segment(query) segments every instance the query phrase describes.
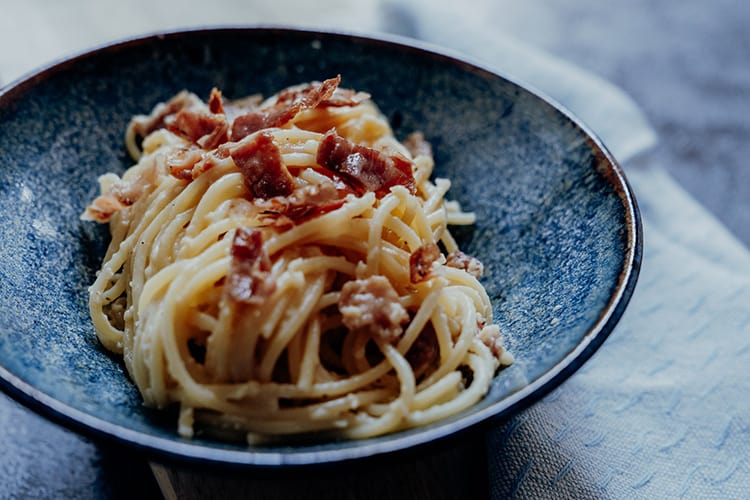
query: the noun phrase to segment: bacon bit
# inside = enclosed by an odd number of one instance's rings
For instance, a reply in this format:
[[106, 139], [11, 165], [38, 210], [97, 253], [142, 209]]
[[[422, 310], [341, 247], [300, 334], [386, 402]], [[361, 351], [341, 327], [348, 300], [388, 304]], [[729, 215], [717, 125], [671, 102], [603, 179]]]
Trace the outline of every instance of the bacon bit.
[[302, 109], [311, 109], [316, 107], [321, 103], [329, 99], [333, 96], [341, 81], [341, 76], [337, 75], [336, 77], [328, 79], [322, 82], [313, 82], [306, 84], [290, 87], [279, 92], [276, 103], [276, 105], [301, 105]]
[[351, 331], [366, 331], [372, 336], [388, 343], [393, 343], [399, 339], [403, 332], [402, 325], [410, 319], [408, 313], [399, 301], [399, 296], [386, 277], [376, 275], [363, 280], [355, 280], [349, 281], [343, 285], [338, 305], [343, 324]]
[[291, 87], [280, 92], [274, 105], [268, 110], [253, 111], [236, 117], [233, 122], [231, 132], [232, 141], [238, 141], [263, 128], [280, 127], [292, 120], [300, 112], [307, 109], [312, 109], [332, 97], [341, 79], [340, 75], [320, 83], [313, 83], [300, 87]]
[[407, 139], [403, 143], [413, 158], [420, 156], [432, 156], [432, 149], [430, 143], [424, 139], [422, 132], [416, 132], [409, 135]]
[[228, 158], [230, 155], [229, 149], [224, 143], [217, 148], [208, 152], [196, 147], [191, 146], [178, 150], [167, 157], [166, 163], [171, 175], [179, 179], [191, 181], [195, 179], [205, 172], [216, 165], [221, 160]]
[[210, 114], [196, 109], [181, 109], [177, 114], [166, 120], [168, 130], [189, 140], [197, 144], [207, 150], [211, 150], [228, 140], [228, 135], [229, 125], [223, 115]]
[[201, 100], [194, 94], [183, 90], [166, 102], [158, 104], [152, 111], [150, 115], [144, 116], [138, 116], [133, 119], [134, 128], [137, 135], [143, 138], [156, 130], [167, 127], [165, 123], [166, 118], [184, 109], [200, 104]]
[[89, 205], [81, 216], [82, 220], [92, 220], [103, 223], [108, 222], [113, 214], [133, 204], [156, 182], [158, 172], [153, 161], [128, 179], [119, 179], [111, 185], [105, 193], [99, 196]]
[[490, 348], [491, 353], [499, 360], [501, 359], [505, 350], [503, 337], [497, 325], [491, 324], [481, 329], [478, 335], [478, 337], [486, 346]]
[[411, 163], [400, 156], [390, 156], [371, 148], [354, 143], [338, 135], [335, 130], [331, 130], [324, 137], [320, 144], [317, 155], [317, 163], [341, 175], [353, 184], [361, 193], [370, 191], [374, 192], [378, 198], [385, 196], [393, 186], [403, 185], [412, 193], [416, 192]]
[[272, 110], [267, 112], [259, 111], [250, 112], [236, 117], [233, 122], [231, 130], [231, 137], [233, 141], [238, 141], [246, 137], [259, 130], [278, 126], [288, 120], [278, 111]]
[[166, 163], [171, 175], [179, 179], [188, 180], [193, 180], [194, 177], [193, 172], [195, 166], [204, 159], [204, 155], [201, 149], [194, 147], [187, 147], [174, 152], [168, 156]]
[[331, 97], [321, 102], [318, 107], [342, 107], [355, 106], [371, 98], [370, 94], [366, 92], [360, 92], [350, 89], [336, 88]]
[[419, 283], [427, 280], [431, 278], [433, 273], [433, 265], [442, 256], [438, 246], [434, 243], [429, 243], [419, 247], [411, 255], [409, 260], [410, 268], [410, 281], [413, 283]]
[[275, 291], [276, 285], [271, 279], [271, 265], [270, 260], [263, 246], [263, 240], [261, 230], [240, 227], [236, 230], [233, 240], [231, 250], [231, 259], [228, 273], [224, 285], [224, 291], [229, 299], [237, 303], [252, 305], [260, 305]]
[[449, 254], [446, 259], [446, 264], [447, 266], [463, 270], [478, 279], [483, 275], [484, 267], [481, 261], [458, 250]]
[[222, 92], [215, 87], [213, 87], [211, 92], [208, 103], [209, 109], [211, 113], [218, 114], [225, 114], [222, 97]]
[[226, 144], [222, 144], [216, 149], [208, 153], [204, 153], [201, 162], [196, 163], [192, 171], [192, 180], [197, 178], [206, 171], [212, 168], [220, 161], [230, 157], [230, 150]]
[[280, 151], [273, 141], [273, 137], [268, 131], [256, 135], [250, 140], [236, 146], [230, 152], [231, 156], [244, 178], [245, 184], [254, 198], [271, 198], [277, 196], [287, 196], [293, 193], [295, 187], [293, 179], [283, 162]]
[[222, 121], [210, 134], [203, 136], [197, 140], [197, 144], [204, 149], [209, 151], [228, 141], [229, 124], [225, 121]]
[[439, 354], [439, 348], [436, 336], [433, 328], [428, 324], [424, 331], [419, 335], [405, 355], [406, 359], [412, 367], [416, 379], [418, 379], [436, 367]]
[[101, 223], [105, 223], [109, 221], [112, 215], [126, 207], [117, 197], [110, 193], [106, 193], [97, 197], [91, 204], [87, 206], [81, 217], [82, 220], [93, 221]]
[[238, 116], [252, 112], [258, 111], [261, 103], [263, 102], [263, 98], [259, 93], [236, 100], [227, 100], [223, 99], [223, 107], [224, 113], [230, 123]]
[[136, 202], [151, 186], [154, 182], [155, 170], [152, 168], [140, 172], [136, 178], [128, 181], [121, 180], [112, 185], [107, 192], [97, 197], [86, 209], [81, 217], [84, 220], [93, 220], [97, 222], [109, 222], [109, 220], [114, 214]]
[[262, 221], [281, 230], [286, 230], [296, 225], [340, 207], [344, 202], [333, 182], [326, 181], [316, 185], [308, 185], [294, 190], [292, 194], [286, 197], [282, 196], [271, 198], [267, 200], [255, 200], [255, 206], [262, 210], [261, 215]]

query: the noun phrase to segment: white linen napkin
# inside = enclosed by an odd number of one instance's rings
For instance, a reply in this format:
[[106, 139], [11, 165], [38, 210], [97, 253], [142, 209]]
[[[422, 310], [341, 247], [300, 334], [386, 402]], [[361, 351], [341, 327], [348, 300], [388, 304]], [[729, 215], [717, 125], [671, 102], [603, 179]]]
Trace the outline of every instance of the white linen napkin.
[[[465, 8], [459, 14], [445, 1], [411, 0], [396, 2], [329, 0], [322, 2], [276, 0], [272, 3], [225, 0], [208, 4], [197, 0], [111, 3], [91, 0], [9, 2], [0, 0], [0, 45], [13, 48], [22, 39], [24, 50], [6, 51], [0, 60], [0, 83], [6, 83], [50, 60], [112, 39], [162, 29], [221, 23], [269, 23], [363, 31], [408, 29], [421, 39], [455, 49], [545, 92], [581, 117], [602, 139], [624, 167], [642, 211], [646, 243], [642, 272], [634, 297], [619, 326], [589, 362], [552, 394], [489, 434], [488, 447], [490, 487], [493, 498], [612, 498], [739, 497], [746, 494], [750, 478], [750, 403], [746, 371], [750, 361], [750, 253], [667, 175], [647, 154], [657, 138], [634, 102], [612, 85], [569, 64], [496, 33], [490, 20]], [[391, 13], [384, 25], [381, 6]]]

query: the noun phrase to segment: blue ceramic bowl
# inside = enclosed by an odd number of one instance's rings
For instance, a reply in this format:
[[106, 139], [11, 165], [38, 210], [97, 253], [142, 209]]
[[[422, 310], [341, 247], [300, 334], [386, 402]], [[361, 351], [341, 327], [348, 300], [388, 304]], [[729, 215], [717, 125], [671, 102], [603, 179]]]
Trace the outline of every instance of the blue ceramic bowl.
[[[611, 332], [623, 312], [635, 286], [642, 249], [640, 220], [636, 203], [620, 168], [599, 141], [569, 113], [516, 83], [476, 65], [400, 41], [281, 29], [217, 29], [161, 34], [106, 46], [50, 66], [0, 91], [0, 384], [5, 391], [45, 416], [88, 435], [127, 444], [160, 457], [232, 465], [292, 465], [339, 462], [412, 448], [520, 411], [560, 384], [587, 360]], [[184, 87], [205, 96], [214, 85], [230, 96], [273, 92], [287, 85], [326, 78], [341, 73], [344, 86], [370, 92], [401, 138], [419, 129], [433, 145], [438, 175], [453, 179], [450, 195], [479, 216], [475, 227], [455, 232], [463, 249], [485, 262], [485, 284], [516, 364], [498, 374], [486, 398], [469, 410], [432, 425], [367, 440], [260, 447], [178, 437], [174, 417], [145, 408], [120, 362], [98, 344], [87, 310], [87, 287], [92, 281], [107, 245], [107, 228], [79, 221], [79, 214], [97, 192], [96, 177], [108, 171], [122, 171], [129, 166], [122, 135], [131, 114], [146, 112]]]

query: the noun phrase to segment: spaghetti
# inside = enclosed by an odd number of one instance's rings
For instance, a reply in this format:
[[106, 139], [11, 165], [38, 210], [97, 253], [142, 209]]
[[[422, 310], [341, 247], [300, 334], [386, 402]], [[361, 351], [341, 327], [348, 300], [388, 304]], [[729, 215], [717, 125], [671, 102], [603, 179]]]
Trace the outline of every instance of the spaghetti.
[[100, 177], [101, 195], [89, 205], [81, 218], [110, 223], [111, 242], [95, 282], [90, 289], [90, 311], [99, 339], [107, 349], [122, 354], [128, 371], [148, 406], [163, 408], [179, 404], [179, 434], [240, 432], [252, 443], [271, 436], [322, 433], [348, 438], [365, 438], [432, 422], [468, 408], [484, 396], [498, 367], [513, 362], [492, 319], [491, 303], [479, 280], [482, 264], [459, 251], [446, 226], [473, 223], [475, 217], [444, 197], [451, 183], [445, 179], [430, 180], [434, 161], [428, 143], [417, 133], [402, 144], [396, 140], [386, 120], [366, 94], [339, 88], [340, 77], [288, 88], [265, 100], [255, 97], [229, 102], [215, 88], [207, 102], [185, 91], [129, 123], [125, 144], [137, 163], [120, 177], [110, 173]]

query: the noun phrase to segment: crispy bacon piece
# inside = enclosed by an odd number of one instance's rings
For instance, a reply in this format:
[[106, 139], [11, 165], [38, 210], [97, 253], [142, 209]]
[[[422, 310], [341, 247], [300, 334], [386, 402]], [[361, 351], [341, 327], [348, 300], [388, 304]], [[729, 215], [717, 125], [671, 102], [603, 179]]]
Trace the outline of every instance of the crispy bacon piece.
[[81, 217], [84, 220], [93, 220], [101, 223], [108, 222], [115, 213], [135, 203], [155, 183], [158, 173], [153, 162], [151, 164], [139, 170], [136, 175], [123, 179], [119, 179], [112, 184], [105, 193], [97, 197], [85, 210]]
[[483, 275], [484, 268], [482, 263], [477, 259], [458, 250], [449, 254], [446, 259], [446, 265], [452, 267], [463, 270], [478, 279]]
[[228, 135], [229, 125], [224, 115], [218, 114], [213, 114], [193, 108], [180, 109], [174, 116], [169, 117], [165, 120], [167, 125], [168, 130], [189, 140], [208, 150], [214, 149], [221, 144], [228, 141]]
[[171, 175], [179, 179], [190, 180], [194, 179], [193, 170], [196, 165], [204, 159], [204, 152], [200, 149], [196, 147], [187, 147], [178, 150], [168, 156], [166, 162]]
[[280, 91], [275, 104], [268, 110], [256, 110], [236, 117], [233, 122], [231, 132], [232, 141], [238, 141], [259, 130], [272, 127], [280, 127], [292, 120], [300, 112], [307, 109], [312, 109], [332, 97], [341, 79], [340, 75], [320, 83], [314, 83], [299, 87], [294, 87]]
[[419, 283], [427, 280], [432, 277], [433, 265], [442, 256], [438, 246], [434, 243], [428, 243], [417, 248], [411, 255], [409, 260], [410, 268], [410, 281], [413, 283]]
[[227, 144], [223, 144], [214, 150], [209, 152], [204, 152], [202, 160], [193, 166], [192, 174], [192, 178], [195, 179], [209, 169], [216, 165], [220, 161], [230, 157], [230, 150]]
[[233, 100], [227, 100], [222, 98], [223, 111], [230, 123], [233, 123], [235, 119], [239, 116], [259, 111], [263, 98], [259, 93], [239, 99]]
[[243, 175], [245, 184], [255, 198], [271, 198], [277, 196], [287, 196], [293, 193], [295, 187], [293, 179], [283, 162], [280, 151], [273, 141], [273, 136], [267, 132], [255, 135], [251, 140], [239, 144], [230, 151], [231, 157]]
[[344, 202], [339, 191], [331, 180], [317, 185], [309, 185], [296, 189], [291, 195], [271, 198], [267, 200], [259, 199], [255, 201], [255, 206], [262, 210], [261, 217], [264, 222], [281, 230], [288, 229], [296, 225], [340, 207]]
[[416, 192], [415, 183], [411, 163], [407, 160], [400, 156], [390, 156], [371, 148], [354, 143], [339, 135], [332, 129], [324, 137], [320, 144], [317, 155], [317, 163], [339, 174], [347, 180], [362, 193], [370, 191], [374, 192], [378, 198], [385, 196], [393, 186], [403, 185], [412, 193]]
[[368, 92], [355, 91], [351, 89], [336, 88], [331, 97], [321, 102], [317, 107], [340, 107], [355, 106], [371, 98], [371, 96]]
[[81, 218], [85, 220], [95, 221], [101, 223], [105, 223], [109, 221], [112, 215], [126, 207], [116, 196], [110, 193], [105, 193], [105, 194], [98, 196], [91, 204], [87, 206]]
[[211, 151], [206, 151], [194, 146], [183, 148], [176, 151], [168, 156], [166, 163], [171, 175], [177, 178], [190, 181], [195, 179], [203, 173], [214, 166], [221, 160], [228, 158], [230, 154], [229, 149], [224, 143], [217, 148]]
[[289, 105], [295, 106], [300, 104], [302, 109], [311, 109], [316, 107], [321, 103], [328, 100], [333, 96], [341, 81], [341, 76], [337, 75], [336, 77], [328, 79], [322, 82], [313, 82], [289, 87], [279, 92], [277, 98], [275, 106]]
[[225, 114], [222, 97], [221, 91], [214, 87], [211, 92], [208, 103], [209, 109], [211, 113], [218, 114]]
[[499, 360], [502, 356], [505, 350], [503, 337], [497, 325], [492, 324], [486, 326], [480, 330], [478, 337], [486, 346], [490, 348], [491, 353]]
[[224, 290], [229, 299], [237, 303], [252, 305], [260, 305], [274, 292], [276, 284], [271, 278], [271, 265], [270, 260], [263, 246], [263, 240], [261, 232], [255, 229], [241, 227], [236, 229], [231, 248], [231, 259]]
[[165, 122], [166, 118], [177, 113], [181, 110], [200, 104], [201, 100], [194, 94], [183, 90], [166, 102], [158, 104], [149, 115], [138, 116], [133, 119], [133, 123], [136, 134], [141, 137], [145, 137], [154, 131], [166, 127]]
[[399, 296], [385, 276], [376, 275], [366, 279], [349, 281], [343, 285], [338, 305], [343, 324], [351, 331], [366, 331], [375, 338], [380, 339], [385, 342], [393, 343], [399, 339], [403, 332], [402, 325], [410, 319], [408, 313], [399, 301]]

